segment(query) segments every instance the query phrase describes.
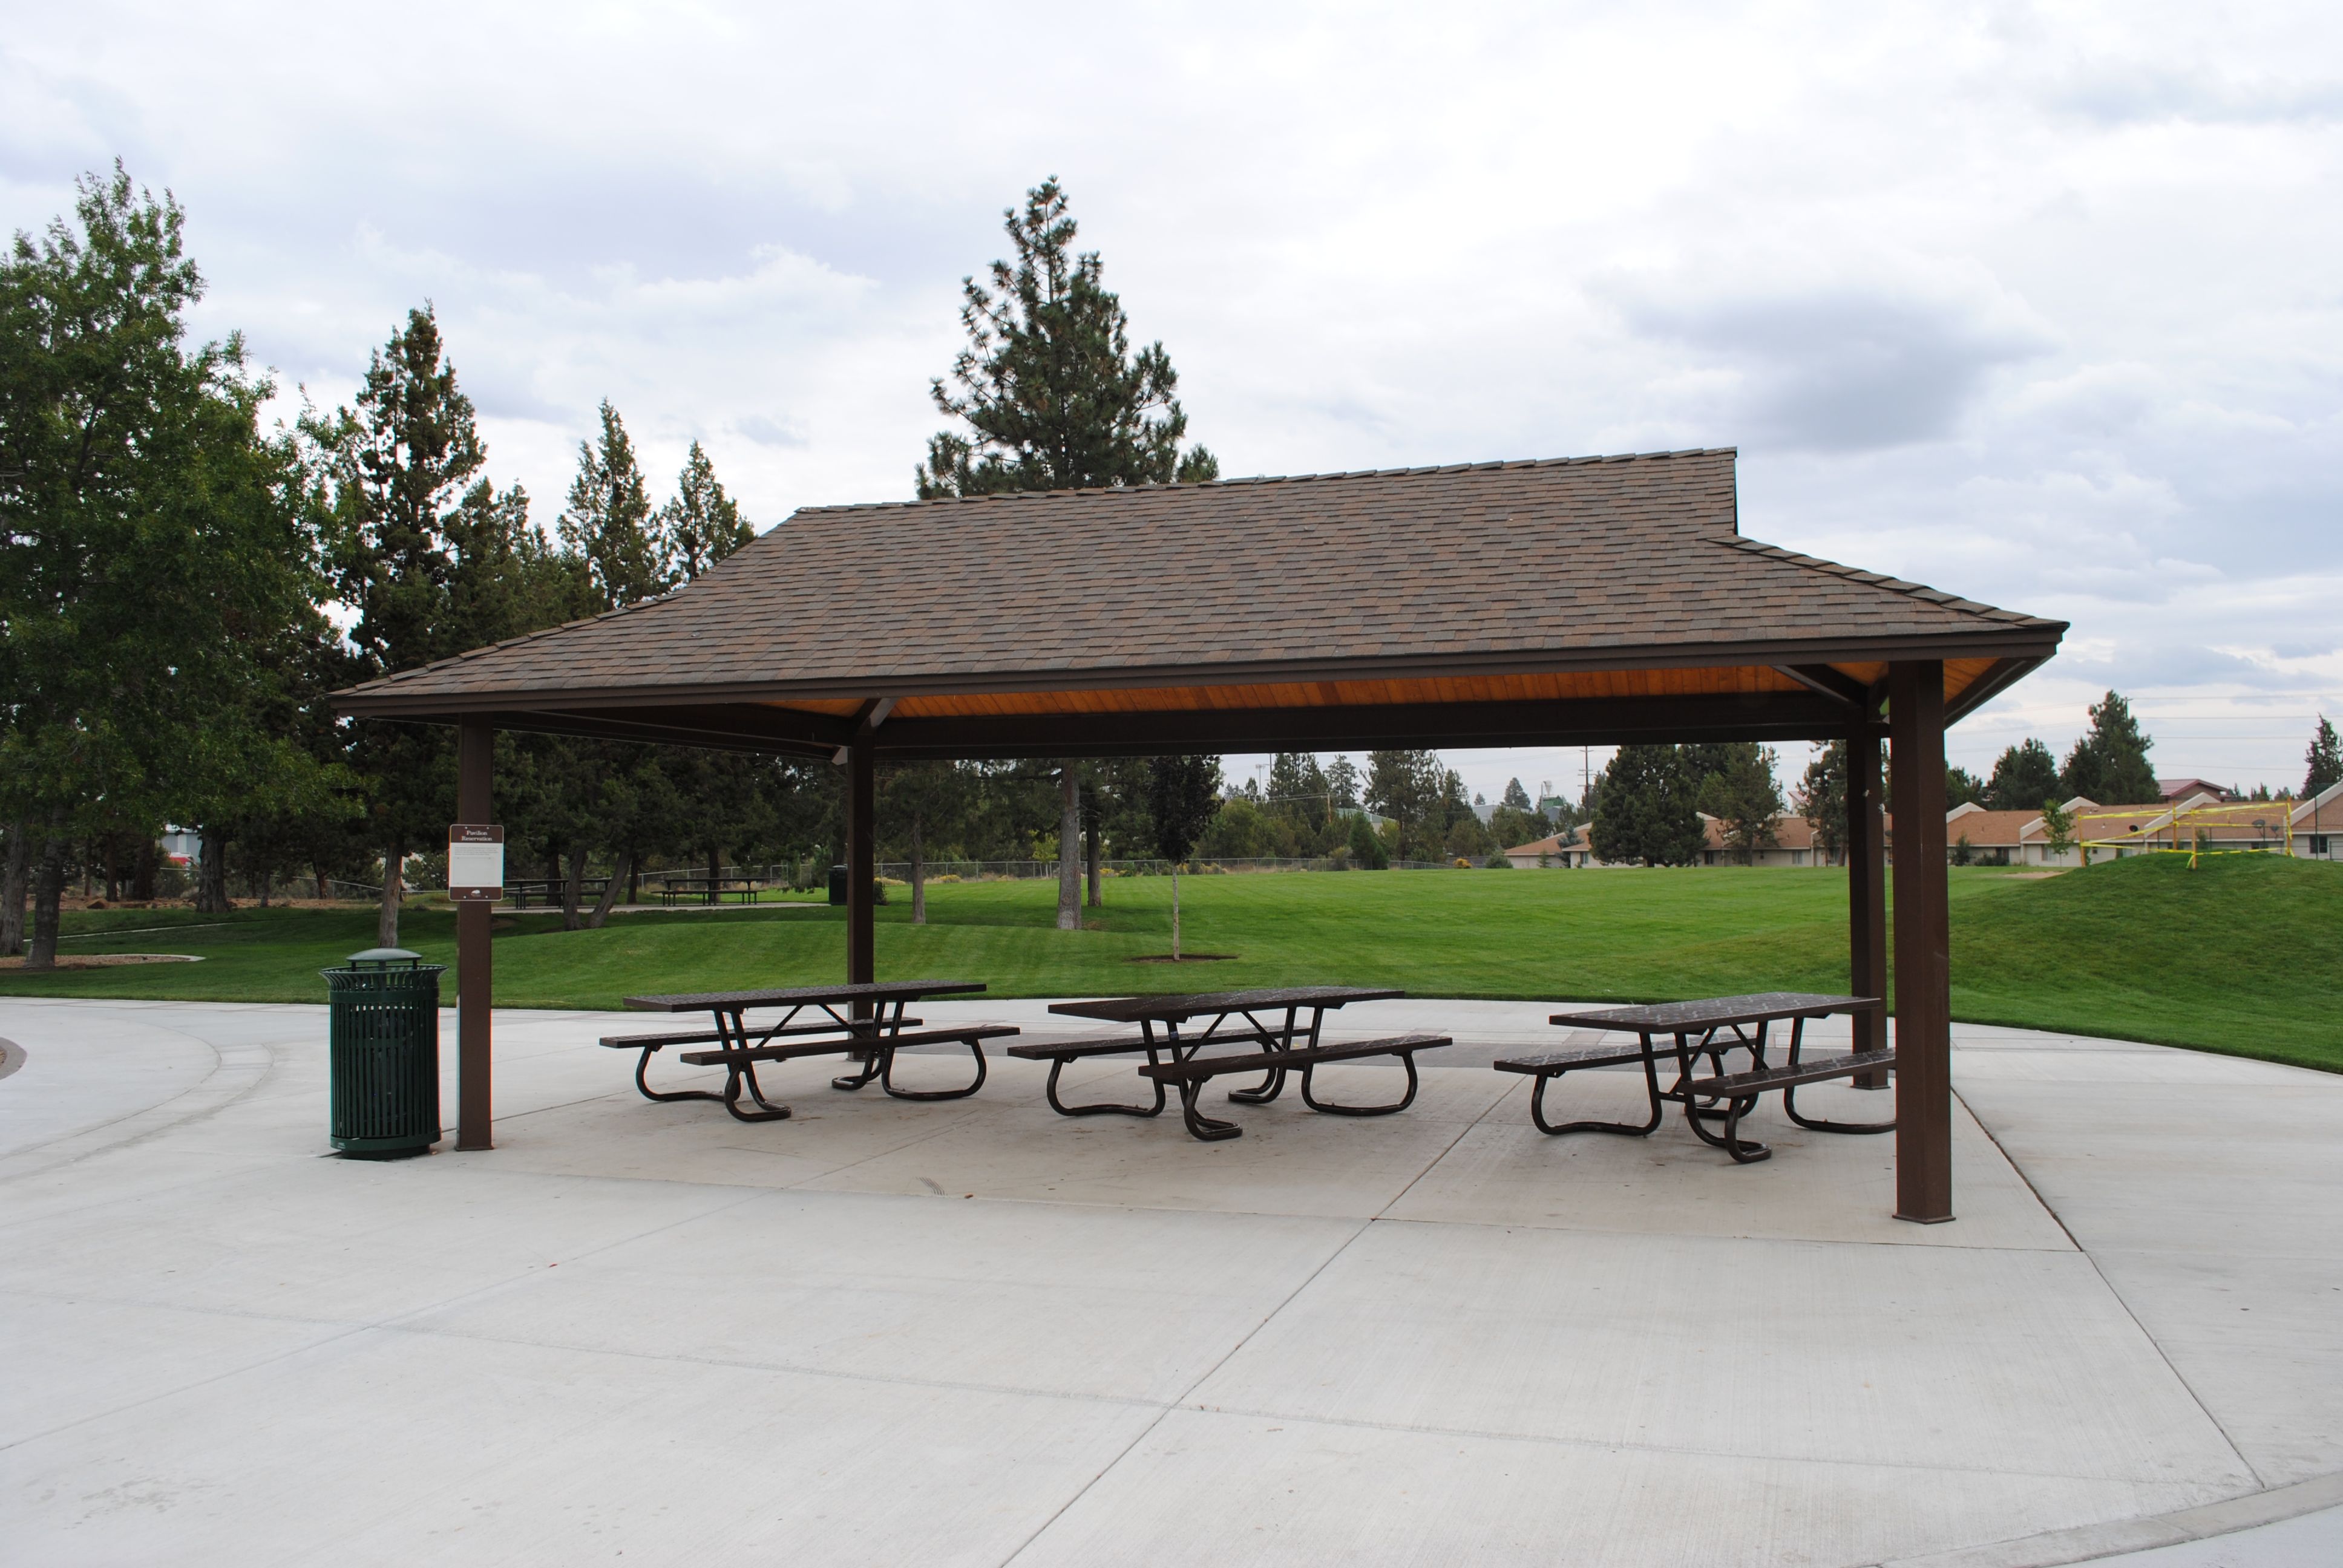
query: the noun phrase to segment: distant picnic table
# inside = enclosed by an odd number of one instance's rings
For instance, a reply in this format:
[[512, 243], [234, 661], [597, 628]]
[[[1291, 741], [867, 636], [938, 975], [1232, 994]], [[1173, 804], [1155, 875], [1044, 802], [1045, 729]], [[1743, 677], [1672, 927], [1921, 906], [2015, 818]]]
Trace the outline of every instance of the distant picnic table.
[[699, 902], [714, 907], [727, 894], [735, 895], [744, 903], [757, 900], [767, 883], [762, 879], [714, 877], [685, 874], [660, 874], [658, 892], [662, 903]]
[[[563, 878], [508, 878], [505, 881], [506, 891], [517, 909], [528, 909], [533, 897], [549, 906], [562, 902], [568, 880]], [[608, 884], [609, 878], [596, 876], [582, 878], [579, 884], [581, 901], [598, 900]]]
[[[1401, 990], [1321, 986], [1115, 998], [1051, 1004], [1051, 1012], [1140, 1027], [1140, 1034], [1035, 1042], [1009, 1048], [1014, 1057], [1052, 1061], [1046, 1094], [1051, 1108], [1062, 1115], [1120, 1114], [1151, 1118], [1166, 1108], [1165, 1085], [1178, 1086], [1186, 1127], [1200, 1141], [1220, 1141], [1242, 1136], [1240, 1126], [1203, 1116], [1198, 1106], [1203, 1086], [1211, 1078], [1230, 1073], [1263, 1074], [1261, 1083], [1229, 1092], [1232, 1102], [1262, 1105], [1280, 1097], [1290, 1070], [1301, 1072], [1302, 1101], [1313, 1111], [1341, 1115], [1383, 1115], [1406, 1109], [1419, 1087], [1413, 1052], [1452, 1043], [1445, 1036], [1409, 1035], [1334, 1045], [1322, 1044], [1319, 1036], [1326, 1012], [1351, 1003], [1403, 997]], [[1152, 1105], [1105, 1102], [1069, 1105], [1058, 1096], [1060, 1075], [1071, 1060], [1143, 1050], [1149, 1060], [1138, 1073], [1153, 1083]], [[1395, 1102], [1365, 1108], [1322, 1101], [1313, 1094], [1312, 1073], [1319, 1064], [1377, 1056], [1396, 1056], [1407, 1069], [1407, 1092]], [[1253, 1048], [1207, 1054], [1214, 1045]], [[1210, 1020], [1183, 1036], [1182, 1029], [1201, 1020]]]

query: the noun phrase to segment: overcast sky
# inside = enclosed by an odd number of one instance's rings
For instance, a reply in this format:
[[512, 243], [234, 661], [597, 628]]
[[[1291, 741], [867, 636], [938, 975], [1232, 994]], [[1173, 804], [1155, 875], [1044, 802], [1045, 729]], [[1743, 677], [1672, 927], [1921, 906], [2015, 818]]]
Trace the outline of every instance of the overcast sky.
[[[2295, 785], [2316, 713], [2343, 717], [2343, 6], [2307, 5], [1291, 6], [125, 5], [14, 5], [0, 41], [0, 221], [35, 228], [69, 206], [73, 176], [112, 162], [179, 197], [209, 286], [200, 328], [245, 331], [256, 357], [323, 405], [340, 401], [410, 305], [435, 301], [500, 482], [523, 481], [549, 525], [600, 398], [615, 402], [663, 482], [696, 437], [761, 528], [800, 505], [904, 498], [935, 417], [926, 391], [956, 348], [958, 282], [1004, 250], [1000, 211], [1054, 172], [1144, 340], [1171, 351], [1192, 427], [1233, 476], [1735, 445], [1745, 534], [2075, 624], [2060, 658], [1953, 732], [1953, 758], [1978, 769], [2029, 732], [2064, 753], [2102, 689], [2124, 690], [2155, 737], [2157, 772]], [[1578, 752], [1454, 753], [1475, 789], [1579, 777]]]

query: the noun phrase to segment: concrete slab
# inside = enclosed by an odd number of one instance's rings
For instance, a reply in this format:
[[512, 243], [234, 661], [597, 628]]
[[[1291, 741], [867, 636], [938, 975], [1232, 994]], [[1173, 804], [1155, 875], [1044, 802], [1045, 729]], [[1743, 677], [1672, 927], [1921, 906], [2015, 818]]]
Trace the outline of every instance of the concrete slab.
[[2182, 1489], [2147, 1483], [1980, 1471], [1765, 1461], [1255, 1416], [1175, 1411], [1012, 1560], [1018, 1568], [1084, 1568], [1101, 1563], [1310, 1568], [1331, 1563], [1442, 1565], [1629, 1563], [1644, 1568], [1776, 1568], [1782, 1564], [1862, 1564], [1968, 1538], [1979, 1517], [2049, 1523], [2132, 1516]]
[[[1891, 1136], [1841, 1136], [1798, 1129], [1769, 1101], [1745, 1122], [1746, 1134], [1775, 1148], [1775, 1159], [1742, 1168], [1696, 1138], [1671, 1105], [1660, 1130], [1646, 1139], [1586, 1132], [1549, 1138], [1530, 1123], [1528, 1081], [1492, 1073], [1515, 1085], [1506, 1097], [1388, 1211], [1393, 1219], [1639, 1233], [1764, 1237], [1919, 1246], [2071, 1250], [2073, 1243], [1973, 1119], [1956, 1104], [1954, 1121], [1958, 1222], [1921, 1227], [1894, 1221], [1894, 1149]], [[1640, 1073], [1599, 1071], [1569, 1075], [1548, 1090], [1548, 1115], [1642, 1123], [1648, 1104]], [[1827, 1084], [1800, 1094], [1802, 1113], [1848, 1121], [1877, 1121], [1894, 1115], [1893, 1095]]]
[[[1494, 1075], [1426, 1074], [1416, 1106], [1404, 1114], [1364, 1120], [1316, 1115], [1299, 1103], [1298, 1087], [1267, 1106], [1222, 1106], [1211, 1113], [1245, 1128], [1242, 1139], [1206, 1144], [1187, 1135], [1174, 1105], [1158, 1119], [1058, 1117], [1039, 1101], [1040, 1064], [1012, 1062], [1003, 1081], [1027, 1083], [1031, 1100], [990, 1118], [964, 1117], [928, 1140], [809, 1181], [811, 1190], [915, 1193], [937, 1190], [1001, 1199], [1365, 1220], [1387, 1207], [1452, 1147], [1504, 1089]], [[1358, 1103], [1396, 1097], [1397, 1069], [1334, 1068], [1321, 1076], [1329, 1094]], [[1098, 1063], [1080, 1080], [1067, 1076], [1081, 1094], [1136, 1098], [1136, 1075], [1117, 1063]]]
[[1195, 1392], [1194, 1403], [1247, 1412], [1777, 1459], [2016, 1472], [2198, 1487], [2196, 1502], [2253, 1486], [2255, 1479], [2085, 1258], [2067, 1253], [1624, 1236], [1384, 1221], [1372, 1226]]
[[2333, 1201], [2334, 1153], [2343, 1114], [2343, 1079], [2272, 1064], [2214, 1058], [2221, 1081], [2171, 1081], [2171, 1065], [2137, 1051], [2095, 1058], [2104, 1070], [2097, 1082], [2016, 1079], [1969, 1081], [1961, 1090], [2104, 1273], [2267, 1483], [2284, 1483], [2343, 1469], [2343, 1432], [2332, 1413], [2343, 1405], [2343, 1208]]
[[680, 1352], [729, 1364], [1093, 1397], [1165, 1402], [1177, 1398], [1280, 1307], [1358, 1231], [1356, 1222], [974, 1201], [960, 1198], [774, 1192], [508, 1282], [407, 1321], [431, 1332], [620, 1353]]
[[0, 1504], [12, 1559], [42, 1564], [414, 1561], [492, 1564], [593, 1562], [998, 1564], [1009, 1556], [1155, 1417], [1150, 1407], [779, 1372], [644, 1354], [612, 1355], [374, 1329], [0, 1452]]
[[[1775, 1161], [1737, 1169], [1675, 1126], [1651, 1141], [1542, 1138], [1527, 1126], [1523, 1087], [1473, 1057], [1569, 1042], [1548, 1005], [1407, 1001], [1344, 1014], [1343, 1031], [1442, 1029], [1463, 1040], [1403, 1116], [1344, 1121], [1284, 1105], [1232, 1109], [1245, 1139], [1201, 1146], [1177, 1122], [1061, 1120], [1041, 1105], [1042, 1067], [1004, 1060], [976, 1100], [923, 1106], [829, 1091], [829, 1061], [775, 1074], [798, 1120], [746, 1127], [709, 1104], [647, 1105], [599, 1034], [659, 1025], [639, 1014], [499, 1014], [497, 1151], [375, 1166], [325, 1158], [323, 1009], [0, 1001], [0, 1033], [33, 1048], [0, 1100], [0, 1539], [22, 1561], [649, 1558], [863, 1562], [1504, 1561], [2033, 1563], [2197, 1540], [2337, 1501], [2265, 1482], [2341, 1473], [2338, 1225], [2331, 1198], [2343, 1080], [2114, 1042], [1964, 1028], [1956, 1037], [1958, 1224], [1907, 1228], [1885, 1220], [1888, 1143], [1799, 1133], [1762, 1111]], [[1034, 1003], [976, 1000], [965, 1014], [1087, 1033]], [[1393, 1069], [1329, 1069], [1329, 1090], [1360, 1101], [1384, 1094]], [[1068, 1075], [1081, 1092], [1128, 1093], [1131, 1063], [1097, 1060]], [[1570, 1096], [1634, 1101], [1634, 1074], [1594, 1074]], [[1880, 1115], [1886, 1099], [1833, 1087], [1812, 1101]]]

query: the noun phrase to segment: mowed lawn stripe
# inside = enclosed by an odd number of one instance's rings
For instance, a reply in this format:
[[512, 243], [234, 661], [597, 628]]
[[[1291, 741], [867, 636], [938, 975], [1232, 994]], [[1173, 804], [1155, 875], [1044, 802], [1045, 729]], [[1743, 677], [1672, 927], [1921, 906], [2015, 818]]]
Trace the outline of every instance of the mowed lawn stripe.
[[[1183, 949], [1233, 960], [1177, 966], [1128, 960], [1169, 951], [1170, 882], [1162, 878], [1113, 879], [1081, 932], [1054, 930], [1054, 881], [930, 884], [928, 925], [912, 927], [901, 890], [879, 912], [877, 956], [880, 978], [949, 975], [986, 980], [996, 996], [1059, 996], [1315, 982], [1395, 985], [1426, 996], [1638, 1001], [1773, 989], [1837, 990], [1845, 986], [1845, 879], [1835, 870], [1709, 869], [1647, 871], [1438, 871], [1183, 876]], [[2148, 856], [2043, 880], [1978, 868], [1952, 871], [1954, 1010], [1960, 1019], [2196, 1046], [2343, 1070], [2331, 990], [2343, 968], [2343, 867], [2247, 856], [2208, 859], [2192, 871], [2182, 858]], [[844, 969], [843, 911], [818, 903], [615, 917], [602, 931], [562, 931], [558, 915], [498, 916], [496, 990], [499, 1006], [609, 1008], [628, 993], [829, 981]], [[171, 951], [202, 955], [206, 962], [31, 974], [0, 970], [0, 993], [222, 1000], [317, 1001], [324, 993], [317, 970], [375, 941], [370, 910], [239, 910], [232, 918], [141, 910], [72, 913], [65, 952]], [[453, 962], [453, 918], [443, 909], [413, 908], [402, 922], [402, 941], [438, 962]]]

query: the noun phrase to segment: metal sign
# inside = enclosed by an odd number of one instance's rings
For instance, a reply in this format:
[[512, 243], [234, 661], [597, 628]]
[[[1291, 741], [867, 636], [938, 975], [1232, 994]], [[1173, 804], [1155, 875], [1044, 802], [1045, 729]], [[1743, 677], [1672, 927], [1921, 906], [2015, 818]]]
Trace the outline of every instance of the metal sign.
[[472, 825], [459, 824], [449, 827], [447, 883], [450, 900], [494, 902], [503, 900], [505, 829], [496, 824]]

